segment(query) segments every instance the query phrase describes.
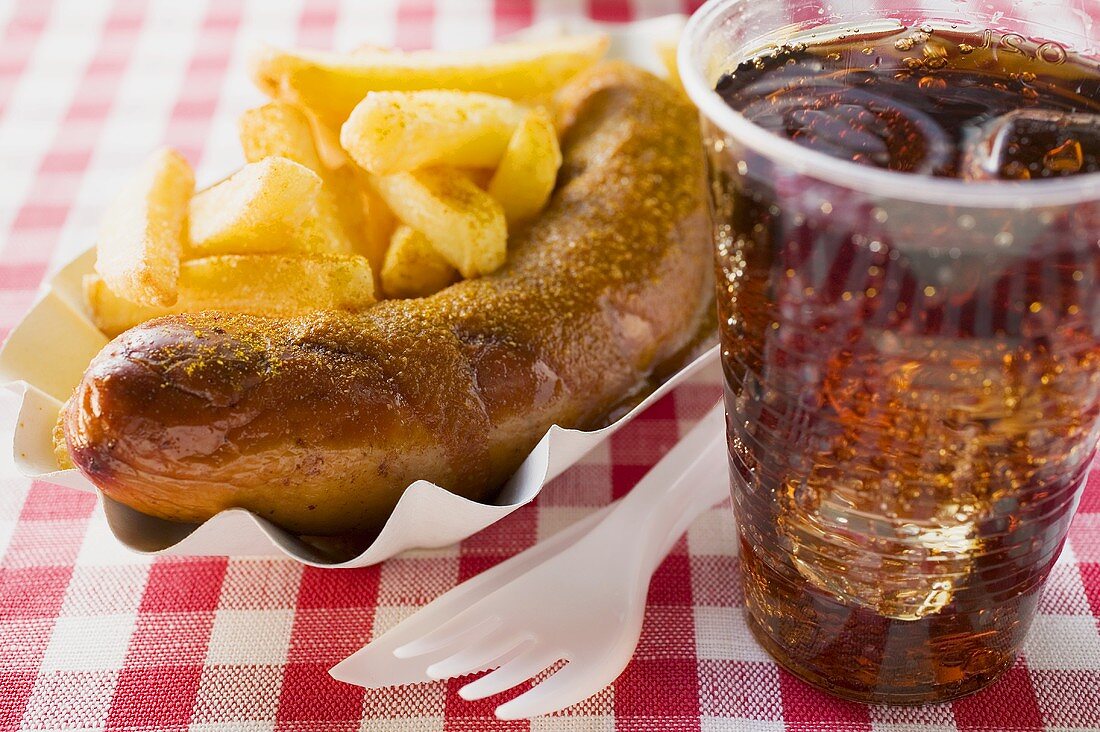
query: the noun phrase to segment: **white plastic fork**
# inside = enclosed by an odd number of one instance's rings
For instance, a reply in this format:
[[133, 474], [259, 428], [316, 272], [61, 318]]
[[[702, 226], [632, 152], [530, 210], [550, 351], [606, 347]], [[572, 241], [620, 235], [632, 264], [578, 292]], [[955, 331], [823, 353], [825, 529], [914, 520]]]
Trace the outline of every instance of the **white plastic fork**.
[[622, 500], [450, 591], [332, 669], [336, 679], [374, 688], [403, 683], [460, 676], [495, 667], [492, 672], [460, 688], [459, 695], [468, 700], [480, 699], [509, 690], [563, 659], [566, 665], [495, 711], [499, 719], [523, 719], [560, 710], [591, 696], [616, 679], [631, 659], [640, 637], [648, 585], [654, 571], [680, 536], [698, 515], [728, 495], [723, 407], [717, 404]]

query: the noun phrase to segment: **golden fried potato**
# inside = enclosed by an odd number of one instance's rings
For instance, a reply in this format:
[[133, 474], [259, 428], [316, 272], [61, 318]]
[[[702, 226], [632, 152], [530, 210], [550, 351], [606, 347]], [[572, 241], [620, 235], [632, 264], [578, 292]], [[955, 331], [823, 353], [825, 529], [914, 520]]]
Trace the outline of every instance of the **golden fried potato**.
[[393, 53], [395, 48], [371, 43], [360, 43], [348, 52], [353, 55], [360, 54], [385, 53]]
[[562, 156], [556, 132], [549, 116], [542, 111], [532, 111], [517, 128], [497, 169], [489, 183], [487, 190], [502, 205], [509, 225], [531, 219], [544, 207], [553, 190], [562, 160]]
[[255, 255], [221, 255], [190, 260], [181, 263], [178, 300], [172, 306], [155, 307], [133, 303], [113, 292], [99, 276], [91, 275], [84, 280], [85, 295], [97, 327], [111, 337], [147, 320], [168, 314], [216, 310], [285, 317], [321, 310], [361, 311], [374, 303], [373, 278], [368, 261], [359, 255], [304, 255], [259, 254]]
[[466, 278], [487, 274], [499, 268], [506, 259], [507, 227], [503, 209], [499, 203], [460, 172], [443, 168], [429, 168], [418, 171], [371, 177], [372, 184], [399, 220], [424, 233], [438, 252]]
[[93, 323], [106, 335], [111, 338], [140, 323], [156, 317], [182, 311], [182, 304], [177, 300], [172, 306], [156, 306], [136, 303], [114, 293], [97, 273], [84, 276], [83, 285], [85, 299], [90, 309]]
[[316, 173], [305, 166], [283, 157], [267, 157], [260, 161], [246, 165], [229, 178], [195, 195], [190, 206], [190, 252], [192, 256], [273, 252], [293, 247], [295, 232], [315, 208], [322, 181]]
[[339, 140], [340, 130], [340, 124], [333, 125], [325, 122], [313, 112], [306, 108], [301, 108], [302, 113], [309, 119], [317, 149], [323, 163], [330, 169], [337, 169], [350, 164], [351, 160], [347, 153], [342, 147]]
[[290, 158], [322, 175], [325, 169], [333, 169], [348, 164], [349, 159], [339, 143], [339, 130], [323, 123], [307, 109], [283, 102], [276, 101], [247, 111], [240, 118], [238, 128], [245, 156], [251, 162], [274, 155]]
[[357, 168], [355, 174], [359, 183], [358, 189], [361, 194], [361, 199], [365, 212], [365, 218], [363, 232], [363, 247], [359, 252], [368, 258], [376, 275], [376, 283], [380, 284], [380, 277], [385, 255], [398, 222], [389, 207], [370, 182], [368, 174]]
[[339, 221], [331, 211], [323, 213], [321, 206], [323, 198], [319, 197], [317, 209], [306, 217], [300, 226], [292, 232], [288, 240], [288, 246], [282, 251], [288, 254], [295, 252], [341, 254], [351, 254], [355, 253]]
[[438, 292], [458, 279], [458, 272], [438, 253], [424, 234], [406, 225], [401, 225], [395, 231], [385, 257], [381, 273], [383, 291], [387, 297], [396, 298], [424, 297]]
[[655, 50], [667, 74], [667, 81], [679, 91], [686, 94], [679, 73], [677, 56], [679, 36], [678, 35], [655, 42]]
[[490, 182], [495, 172], [494, 168], [459, 168], [458, 171], [467, 177], [480, 188], [484, 190], [488, 188]]
[[256, 108], [246, 110], [238, 120], [238, 131], [244, 157], [249, 162], [259, 162], [265, 158], [274, 156], [286, 158], [321, 174], [324, 168], [315, 143], [309, 120], [301, 111], [291, 105], [279, 102], [273, 102]]
[[373, 280], [369, 264], [364, 257], [357, 255], [316, 254], [311, 256], [269, 255], [226, 255], [186, 261], [181, 268], [181, 291], [216, 297], [221, 309], [281, 315], [327, 309], [361, 311], [374, 302]]
[[458, 167], [493, 167], [498, 164], [516, 128], [525, 116], [525, 109], [509, 99], [482, 93], [453, 91], [443, 89], [408, 92], [370, 92], [355, 108], [341, 129], [340, 142], [357, 164], [373, 174], [383, 175], [443, 164]]
[[532, 42], [505, 44], [482, 50], [457, 52], [419, 51], [405, 53], [363, 50], [350, 55], [309, 51], [287, 51], [271, 47], [261, 48], [250, 61], [251, 77], [260, 89], [273, 98], [301, 105], [316, 113], [324, 122], [334, 127], [342, 125], [357, 104], [371, 91], [409, 91], [429, 89], [447, 89], [483, 92], [516, 99], [524, 99], [550, 92], [581, 71], [595, 63], [606, 51], [609, 42], [605, 35], [595, 34]]
[[189, 202], [194, 190], [194, 175], [187, 161], [178, 153], [169, 149], [163, 149], [151, 155], [143, 167], [116, 197], [106, 212], [99, 230], [95, 269], [110, 287], [134, 302], [150, 305], [166, 306], [175, 303], [177, 296], [177, 281]]
[[362, 202], [357, 191], [345, 190], [354, 185], [344, 173], [327, 169], [319, 155], [310, 121], [299, 109], [284, 103], [275, 102], [248, 110], [238, 119], [239, 134], [246, 161], [258, 162], [268, 157], [276, 156], [286, 158], [313, 170], [321, 177], [322, 187], [318, 193], [315, 210], [302, 225], [303, 239], [289, 248], [299, 248], [309, 251], [327, 251], [335, 253], [351, 253], [364, 247], [355, 245], [362, 237], [363, 221]]

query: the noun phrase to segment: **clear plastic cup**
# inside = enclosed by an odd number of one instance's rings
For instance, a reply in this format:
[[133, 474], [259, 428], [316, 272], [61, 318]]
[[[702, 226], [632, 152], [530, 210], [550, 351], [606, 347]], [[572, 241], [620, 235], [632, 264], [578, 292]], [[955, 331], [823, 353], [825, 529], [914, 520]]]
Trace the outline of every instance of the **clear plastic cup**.
[[702, 113], [714, 222], [732, 490], [750, 628], [774, 657], [798, 676], [834, 694], [869, 702], [920, 703], [952, 699], [984, 687], [1010, 666], [1032, 620], [1040, 590], [1061, 549], [1100, 435], [1100, 173], [1020, 183], [924, 177], [863, 166], [807, 149], [758, 127], [729, 107], [713, 89], [722, 74], [767, 48], [847, 31], [855, 36], [900, 25], [964, 31], [1006, 53], [1027, 52], [1054, 68], [1069, 54], [1095, 56], [1095, 47], [1071, 25], [1072, 16], [1044, 9], [1049, 25], [946, 2], [942, 13], [917, 3], [893, 9], [816, 1], [711, 0], [692, 18], [680, 46], [679, 67], [686, 89]]

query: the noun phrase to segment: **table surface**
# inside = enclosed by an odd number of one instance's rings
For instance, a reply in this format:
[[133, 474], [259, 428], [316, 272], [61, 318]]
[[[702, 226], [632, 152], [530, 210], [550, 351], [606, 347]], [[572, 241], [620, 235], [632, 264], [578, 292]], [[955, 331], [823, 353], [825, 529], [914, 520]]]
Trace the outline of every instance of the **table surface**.
[[[652, 585], [643, 636], [635, 659], [614, 686], [563, 714], [527, 722], [497, 723], [490, 702], [463, 702], [454, 682], [369, 692], [330, 680], [327, 668], [446, 589], [560, 529], [627, 490], [719, 396], [716, 382], [703, 380], [677, 390], [548, 487], [537, 502], [453, 549], [410, 553], [367, 570], [313, 570], [285, 560], [250, 558], [149, 559], [129, 554], [115, 546], [92, 496], [9, 476], [0, 479], [0, 729], [379, 730], [1013, 730], [1100, 730], [1100, 480], [1094, 475], [1022, 656], [1005, 678], [984, 692], [952, 704], [915, 708], [876, 708], [834, 700], [799, 682], [772, 663], [746, 632], [730, 515], [721, 507], [702, 516], [659, 570]], [[477, 46], [540, 19], [587, 14], [601, 20], [624, 21], [688, 9], [680, 0], [463, 0], [149, 1], [25, 0], [0, 4], [0, 331], [7, 333], [29, 305], [42, 276], [91, 242], [98, 215], [124, 175], [155, 145], [174, 144], [196, 164], [201, 184], [239, 165], [234, 119], [240, 111], [263, 100], [246, 82], [245, 51], [254, 40], [346, 49], [365, 42], [411, 48]]]

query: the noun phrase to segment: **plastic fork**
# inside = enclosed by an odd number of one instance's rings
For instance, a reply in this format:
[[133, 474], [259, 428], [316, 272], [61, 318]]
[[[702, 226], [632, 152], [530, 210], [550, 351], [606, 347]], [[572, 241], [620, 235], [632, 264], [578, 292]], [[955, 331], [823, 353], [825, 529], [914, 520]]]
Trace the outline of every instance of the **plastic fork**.
[[499, 719], [522, 719], [558, 711], [593, 695], [618, 677], [632, 656], [640, 637], [648, 585], [653, 572], [698, 514], [728, 496], [723, 407], [718, 404], [622, 500], [448, 592], [331, 670], [336, 679], [374, 688], [419, 681], [457, 677], [492, 668], [492, 672], [460, 688], [459, 695], [466, 700], [482, 699], [511, 689], [565, 659], [565, 665], [495, 711]]

